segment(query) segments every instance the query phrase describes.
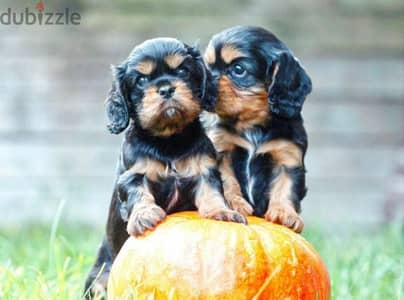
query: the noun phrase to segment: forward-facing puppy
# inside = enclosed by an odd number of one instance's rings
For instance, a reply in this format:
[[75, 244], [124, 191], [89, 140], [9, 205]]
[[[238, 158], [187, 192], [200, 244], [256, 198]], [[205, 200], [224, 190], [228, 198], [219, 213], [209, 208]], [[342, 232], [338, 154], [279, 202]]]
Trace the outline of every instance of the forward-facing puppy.
[[108, 127], [112, 133], [118, 134], [127, 128], [119, 157], [117, 175], [109, 213], [106, 236], [100, 250], [96, 263], [87, 280], [86, 289], [90, 286], [104, 263], [105, 267], [98, 282], [105, 289], [110, 266], [128, 235], [137, 236], [154, 227], [165, 218], [166, 214], [186, 210], [198, 210], [201, 216], [213, 219], [246, 223], [245, 216], [229, 208], [224, 199], [221, 177], [217, 167], [217, 159], [215, 149], [204, 131], [199, 119], [202, 109], [208, 109], [212, 106], [215, 96], [211, 83], [211, 77], [205, 66], [198, 50], [172, 38], [160, 38], [147, 41], [136, 47], [122, 64], [113, 68], [114, 83], [106, 103], [106, 110], [110, 123]]
[[311, 91], [311, 81], [299, 62], [290, 51], [276, 36], [262, 28], [255, 27], [237, 26], [213, 36], [204, 55], [205, 62], [217, 81], [218, 96], [216, 110], [218, 121], [209, 134], [221, 157], [220, 168], [223, 178], [225, 197], [234, 209], [246, 215], [253, 214], [264, 217], [270, 221], [282, 224], [298, 232], [302, 231], [304, 225], [300, 215], [300, 202], [306, 194], [304, 157], [307, 147], [307, 138], [300, 112], [305, 98]]

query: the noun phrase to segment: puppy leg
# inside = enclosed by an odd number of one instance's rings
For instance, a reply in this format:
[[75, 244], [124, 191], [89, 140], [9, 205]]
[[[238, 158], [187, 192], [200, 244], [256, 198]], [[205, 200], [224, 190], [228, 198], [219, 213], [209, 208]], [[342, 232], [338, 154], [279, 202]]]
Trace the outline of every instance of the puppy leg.
[[300, 211], [300, 202], [305, 194], [305, 173], [303, 165], [303, 157], [301, 149], [293, 143], [285, 140], [275, 140], [264, 145], [256, 152], [261, 153], [269, 153], [275, 165], [271, 179], [269, 195], [269, 204], [264, 218], [269, 221], [283, 225], [290, 228], [299, 233], [303, 230], [304, 224], [302, 219], [297, 212]]
[[291, 174], [292, 170], [288, 170], [285, 166], [277, 167], [277, 173], [274, 177], [273, 181], [271, 182], [268, 208], [265, 214], [265, 218], [269, 221], [283, 225], [290, 228], [299, 233], [303, 230], [304, 224], [302, 219], [297, 212], [298, 210], [298, 199], [294, 190], [299, 183], [294, 182], [294, 178]]
[[143, 234], [147, 229], [152, 229], [166, 217], [166, 213], [162, 208], [155, 204], [155, 200], [154, 197], [149, 190], [146, 177], [143, 174], [133, 173], [130, 169], [120, 176], [119, 181], [119, 196], [122, 201], [127, 201], [127, 206], [129, 207], [127, 223], [127, 232], [132, 236], [138, 236]]
[[223, 182], [224, 196], [226, 200], [229, 204], [231, 208], [245, 216], [252, 215], [253, 213], [253, 208], [243, 196], [238, 182], [236, 178], [233, 170], [231, 166], [231, 162], [230, 153], [225, 153], [220, 163], [219, 167], [222, 177]]
[[85, 283], [84, 296], [85, 299], [106, 299], [106, 294], [108, 278], [112, 264], [112, 256], [111, 249], [108, 243], [107, 239], [104, 239], [98, 251], [96, 260], [93, 266], [88, 275]]
[[246, 218], [241, 214], [229, 208], [226, 204], [223, 194], [222, 184], [218, 170], [211, 170], [209, 175], [203, 175], [200, 177], [195, 196], [196, 198], [195, 205], [197, 206], [199, 214], [203, 217], [217, 220], [226, 221], [230, 221], [247, 224]]

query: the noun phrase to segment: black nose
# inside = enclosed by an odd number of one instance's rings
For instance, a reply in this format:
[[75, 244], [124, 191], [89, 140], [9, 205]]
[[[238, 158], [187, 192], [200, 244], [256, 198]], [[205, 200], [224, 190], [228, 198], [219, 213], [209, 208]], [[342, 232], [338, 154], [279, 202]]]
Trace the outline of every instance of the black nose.
[[160, 95], [161, 96], [166, 99], [170, 99], [174, 93], [176, 88], [170, 85], [164, 85], [160, 87], [158, 91]]

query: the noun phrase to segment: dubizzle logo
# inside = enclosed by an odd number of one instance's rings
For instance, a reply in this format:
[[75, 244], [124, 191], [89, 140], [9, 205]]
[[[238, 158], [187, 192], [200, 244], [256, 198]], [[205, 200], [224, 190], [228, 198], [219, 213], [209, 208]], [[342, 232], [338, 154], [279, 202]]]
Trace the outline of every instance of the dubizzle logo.
[[0, 23], [4, 25], [80, 25], [81, 19], [81, 15], [77, 12], [71, 12], [69, 8], [65, 8], [63, 12], [53, 12], [45, 11], [45, 6], [43, 1], [39, 0], [35, 6], [36, 10], [32, 10], [26, 7], [23, 12], [16, 12], [9, 8], [4, 12], [0, 13]]

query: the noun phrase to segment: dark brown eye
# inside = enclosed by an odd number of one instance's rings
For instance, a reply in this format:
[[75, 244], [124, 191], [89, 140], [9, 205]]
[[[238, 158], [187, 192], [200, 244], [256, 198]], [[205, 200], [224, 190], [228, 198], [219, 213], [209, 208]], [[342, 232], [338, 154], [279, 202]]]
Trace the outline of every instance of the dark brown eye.
[[184, 78], [187, 77], [188, 77], [189, 73], [189, 71], [185, 68], [178, 68], [177, 71], [177, 75]]
[[246, 75], [247, 73], [246, 69], [241, 65], [240, 64], [236, 64], [232, 66], [231, 70], [231, 74], [236, 77], [242, 77]]
[[148, 82], [148, 78], [145, 76], [139, 76], [136, 82], [137, 87], [140, 88], [144, 88], [145, 86]]

